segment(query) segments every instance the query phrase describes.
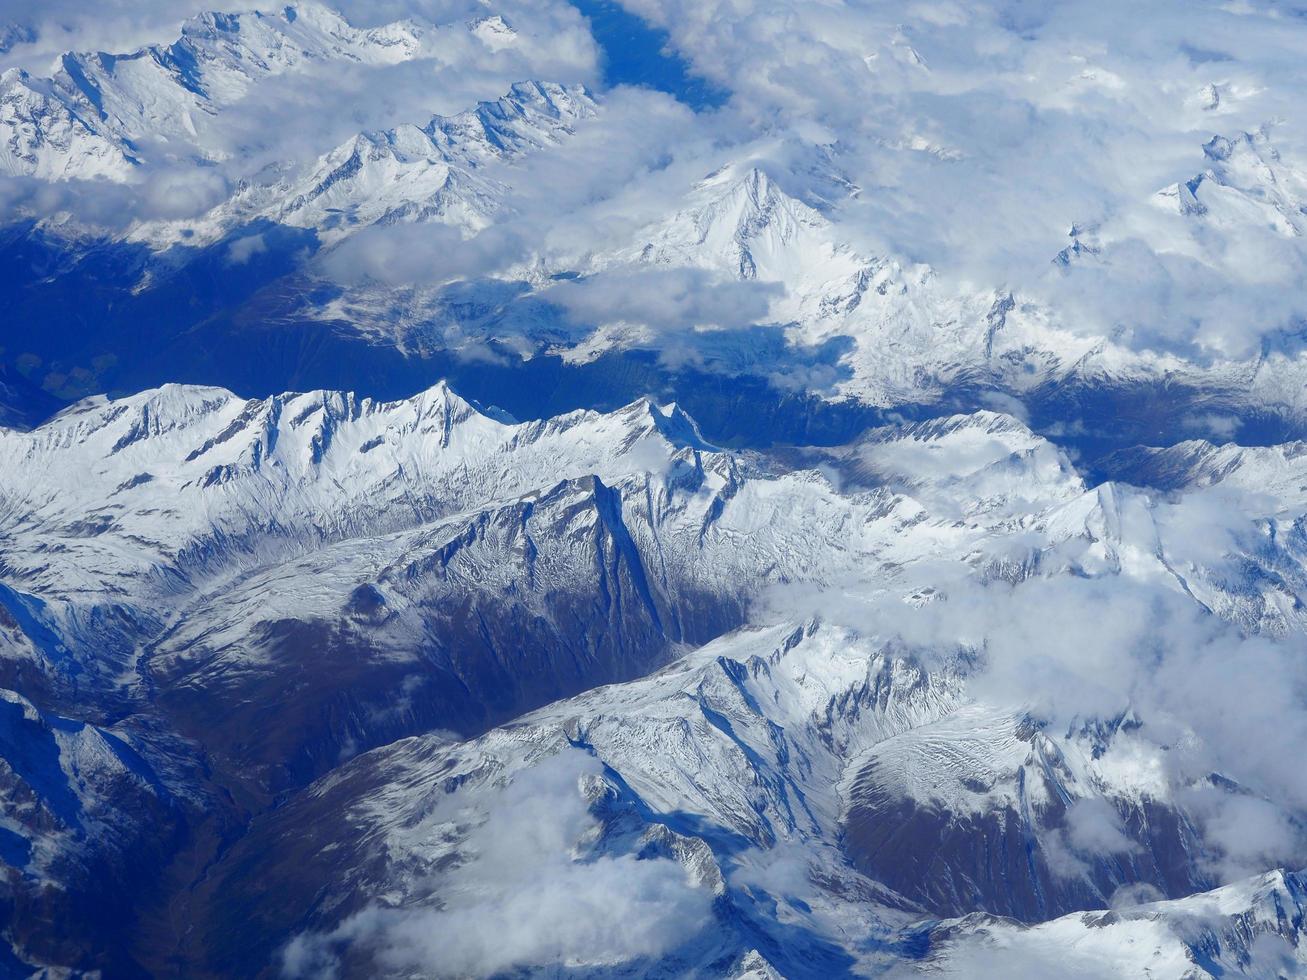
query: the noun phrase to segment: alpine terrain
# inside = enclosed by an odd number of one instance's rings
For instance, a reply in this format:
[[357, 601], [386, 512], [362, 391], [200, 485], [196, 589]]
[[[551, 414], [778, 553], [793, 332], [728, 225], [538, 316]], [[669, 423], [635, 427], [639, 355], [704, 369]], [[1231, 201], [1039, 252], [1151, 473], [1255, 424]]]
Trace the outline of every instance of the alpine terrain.
[[268, 6], [242, 0], [0, 0], [0, 977], [237, 977], [1174, 978], [1307, 976], [1307, 132], [1307, 11], [1290, 2], [812, 3], [801, 0], [360, 0]]

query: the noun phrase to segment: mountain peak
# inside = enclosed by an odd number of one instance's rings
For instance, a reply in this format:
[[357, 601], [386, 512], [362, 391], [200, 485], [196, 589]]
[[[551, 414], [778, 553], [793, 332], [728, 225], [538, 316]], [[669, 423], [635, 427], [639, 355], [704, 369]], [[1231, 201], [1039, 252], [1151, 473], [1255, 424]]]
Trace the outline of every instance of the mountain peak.
[[820, 260], [832, 250], [821, 236], [828, 223], [812, 208], [784, 192], [762, 167], [748, 162], [721, 167], [697, 183], [683, 208], [641, 233], [642, 242], [633, 258], [662, 265], [709, 267], [743, 280], [783, 280], [797, 265]]
[[675, 403], [660, 404], [652, 398], [645, 396], [611, 414], [617, 418], [629, 421], [634, 431], [642, 433], [656, 432], [675, 448], [690, 448], [706, 451], [717, 451], [704, 438], [696, 422]]
[[124, 54], [66, 52], [51, 79], [5, 72], [0, 90], [0, 173], [56, 179], [103, 177], [122, 182], [134, 177], [138, 143], [167, 143], [174, 154], [183, 148], [197, 160], [211, 159], [196, 135], [195, 119], [214, 114], [241, 100], [258, 81], [328, 60], [387, 66], [413, 59], [423, 52], [424, 31], [412, 21], [400, 21], [377, 28], [357, 29], [332, 8], [307, 0], [272, 14], [255, 11], [236, 13], [206, 12], [187, 19], [174, 43], [149, 45]]
[[[318, 230], [321, 239], [331, 244], [366, 226], [416, 221], [441, 222], [474, 230], [483, 226], [497, 208], [505, 188], [483, 173], [491, 163], [515, 158], [561, 142], [571, 134], [573, 124], [596, 114], [597, 104], [585, 86], [531, 81], [515, 83], [503, 97], [450, 116], [436, 115], [422, 128], [412, 125], [359, 134], [324, 155], [300, 177], [281, 186], [275, 204], [257, 216]], [[222, 204], [208, 222], [217, 230], [247, 222], [255, 216]]]
[[454, 423], [476, 417], [486, 418], [474, 404], [458, 395], [444, 378], [431, 387], [417, 395], [412, 399], [416, 405], [419, 417], [439, 416]]
[[598, 107], [595, 99], [585, 86], [528, 80], [514, 83], [506, 94], [499, 99], [480, 102], [475, 108], [450, 116], [434, 116], [425, 130], [433, 138], [442, 137], [465, 144], [470, 142], [481, 149], [506, 153], [516, 153], [547, 142], [556, 142], [560, 130], [573, 122], [594, 116]]

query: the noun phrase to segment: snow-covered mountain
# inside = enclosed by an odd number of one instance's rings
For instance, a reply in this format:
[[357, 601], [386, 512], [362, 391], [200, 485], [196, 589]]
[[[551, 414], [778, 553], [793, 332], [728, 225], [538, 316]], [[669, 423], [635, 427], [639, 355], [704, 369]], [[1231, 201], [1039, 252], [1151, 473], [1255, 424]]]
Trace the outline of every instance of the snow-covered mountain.
[[1215, 445], [1205, 440], [1190, 440], [1166, 448], [1140, 447], [1114, 454], [1107, 464], [1133, 482], [1162, 489], [1227, 486], [1251, 493], [1266, 492], [1265, 505], [1283, 508], [1286, 513], [1298, 513], [1307, 501], [1302, 497], [1307, 485], [1306, 463], [1307, 447], [1300, 442], [1264, 447], [1243, 447], [1231, 444]]
[[[362, 757], [312, 788], [239, 845], [232, 869], [207, 888], [204, 900], [218, 905], [250, 902], [273, 922], [265, 944], [285, 929], [280, 896], [305, 888], [321, 897], [308, 933], [294, 944], [285, 961], [306, 974], [340, 957], [357, 968], [379, 954], [394, 966], [420, 970], [438, 962], [401, 938], [411, 929], [439, 929], [456, 920], [460, 883], [433, 870], [488, 860], [483, 819], [525, 774], [573, 757], [576, 771], [562, 770], [559, 789], [582, 794], [600, 828], [580, 841], [580, 860], [601, 866], [635, 853], [650, 862], [678, 862], [692, 886], [712, 896], [712, 914], [681, 937], [660, 960], [637, 968], [656, 975], [813, 976], [888, 971], [893, 975], [1002, 975], [1030, 958], [1034, 969], [1057, 956], [1056, 943], [1086, 944], [1087, 976], [1126, 975], [1141, 962], [1167, 976], [1194, 975], [1216, 963], [1277, 965], [1291, 962], [1301, 938], [1303, 890], [1298, 877], [1279, 875], [1176, 901], [1057, 919], [1029, 931], [1010, 920], [978, 915], [933, 924], [921, 933], [922, 905], [851, 868], [840, 851], [841, 821], [850, 820], [846, 761], [875, 746], [892, 746], [911, 733], [936, 733], [951, 720], [982, 741], [988, 730], [972, 708], [958, 708], [959, 684], [926, 675], [918, 664], [866, 650], [849, 634], [810, 624], [745, 631], [713, 644], [643, 682], [598, 690], [532, 715], [469, 744], [417, 738]], [[1092, 929], [1121, 922], [1121, 931], [1158, 931], [1158, 951], [1104, 935], [1095, 949]], [[244, 951], [229, 937], [217, 932], [206, 939], [226, 970], [238, 964]], [[937, 872], [925, 876], [899, 841], [897, 859], [913, 887], [948, 879]], [[968, 879], [976, 889], [1011, 881], [1025, 871], [992, 869], [989, 877]], [[931, 780], [956, 760], [925, 756], [917, 779]], [[1201, 929], [1186, 929], [1185, 907], [1210, 909]], [[239, 877], [248, 866], [270, 870], [256, 887]], [[990, 798], [970, 785], [959, 789], [981, 809]], [[348, 839], [332, 835], [336, 820], [352, 828]], [[974, 856], [999, 852], [973, 840]], [[297, 839], [304, 825], [316, 828], [310, 841]], [[985, 768], [963, 769], [973, 780]], [[355, 870], [341, 881], [341, 864]]]
[[[311, 1], [191, 17], [175, 39], [6, 70], [0, 83], [0, 976], [257, 977], [1286, 977], [1307, 975], [1307, 708], [1307, 367], [1301, 333], [1307, 169], [1293, 111], [1301, 95], [1301, 25], [1265, 5], [908, 7], [659, 1], [348, 5], [349, 16]], [[0, 57], [66, 36], [106, 39], [62, 0], [29, 22], [0, 25]]]
[[1307, 184], [1302, 173], [1282, 159], [1269, 132], [1262, 131], [1215, 136], [1202, 147], [1210, 167], [1187, 180], [1157, 192], [1157, 204], [1188, 217], [1221, 224], [1257, 223], [1271, 228], [1284, 237], [1298, 237], [1304, 233], [1303, 208], [1307, 198]]
[[[1032, 922], [1105, 906], [1125, 886], [1177, 900], [1219, 885], [1211, 801], [1256, 796], [1255, 774], [1204, 769], [1201, 731], [1184, 767], [1157, 771], [1158, 737], [1182, 721], [1141, 693], [1138, 707], [1060, 726], [1044, 707], [1007, 701], [973, 678], [985, 668], [965, 633], [888, 629], [885, 610], [945, 610], [977, 588], [1057, 589], [1078, 582], [1161, 590], [1158, 600], [1291, 646], [1301, 643], [1305, 546], [1292, 517], [1235, 520], [1225, 549], [1196, 556], [1184, 531], [1184, 503], [1123, 486], [1087, 487], [1067, 456], [1012, 417], [990, 412], [873, 431], [848, 448], [764, 454], [714, 448], [680, 409], [649, 402], [521, 424], [462, 400], [444, 384], [394, 404], [327, 391], [245, 401], [223, 390], [174, 386], [117, 400], [89, 399], [31, 431], [0, 432], [5, 685], [61, 713], [52, 721], [15, 693], [21, 715], [54, 734], [47, 761], [8, 741], [7, 813], [46, 813], [9, 822], [15, 853], [48, 855], [8, 880], [9, 902], [28, 902], [41, 886], [81, 895], [80, 867], [124, 874], [133, 833], [178, 857], [138, 888], [153, 899], [118, 952], [153, 970], [171, 956], [218, 973], [253, 973], [287, 956], [309, 973], [342, 956], [362, 973], [410, 917], [442, 916], [495, 884], [446, 869], [475, 866], [498, 794], [539, 779], [576, 797], [588, 868], [644, 858], [670, 899], [718, 923], [648, 947], [665, 974], [742, 975], [749, 963], [792, 977], [898, 965], [924, 942], [942, 965], [1011, 935], [1012, 925], [919, 928], [922, 921], [981, 912]], [[86, 793], [115, 801], [128, 792], [152, 798], [155, 815], [113, 833], [85, 834]], [[68, 932], [9, 933], [29, 962], [48, 962]], [[791, 619], [815, 590], [845, 597], [818, 619]], [[220, 837], [234, 842], [200, 882], [184, 873]], [[198, 929], [164, 944], [168, 915], [181, 915]], [[225, 916], [252, 903], [259, 910], [235, 931]]]
[[930, 971], [943, 976], [990, 978], [1012, 976], [1013, 970], [1095, 977], [1143, 975], [1169, 976], [1298, 975], [1303, 969], [1300, 932], [1304, 884], [1301, 874], [1272, 873], [1177, 901], [1148, 903], [1126, 909], [1069, 916], [1027, 929], [1013, 928], [1011, 924], [973, 916], [939, 930], [940, 948], [930, 959]]
[[204, 14], [188, 22], [176, 43], [150, 46], [126, 55], [70, 53], [61, 59], [56, 72], [49, 78], [39, 78], [17, 68], [0, 75], [0, 128], [5, 135], [0, 163], [7, 174], [56, 179], [129, 181], [140, 164], [156, 155], [212, 155], [197, 142], [206, 119], [239, 102], [261, 80], [297, 70], [308, 63], [335, 61], [392, 65], [418, 56], [424, 43], [424, 31], [411, 20], [361, 31], [329, 8], [310, 2], [285, 7], [275, 13]]
[[183, 233], [191, 241], [218, 241], [252, 223], [263, 221], [314, 230], [322, 242], [331, 244], [370, 226], [414, 222], [440, 222], [472, 234], [488, 226], [509, 191], [503, 180], [486, 173], [489, 164], [511, 160], [558, 143], [570, 135], [576, 123], [594, 115], [597, 106], [585, 86], [535, 82], [516, 83], [504, 97], [450, 117], [435, 116], [424, 126], [407, 126], [382, 132], [362, 133], [321, 157], [304, 172], [269, 186], [248, 184], [200, 220], [152, 222], [137, 228], [130, 237], [160, 246], [174, 245]]
[[[324, 322], [346, 345], [472, 363], [498, 358], [560, 358], [578, 372], [599, 361], [673, 349], [665, 369], [752, 376], [780, 397], [796, 388], [828, 403], [941, 414], [998, 399], [1018, 399], [1043, 430], [1079, 421], [1084, 439], [1112, 442], [1103, 401], [1136, 403], [1134, 442], [1169, 442], [1222, 430], [1231, 416], [1284, 433], [1304, 425], [1302, 354], [1291, 340], [1270, 338], [1256, 355], [1193, 354], [1094, 332], [1039, 283], [1025, 290], [942, 275], [926, 263], [859, 247], [844, 225], [860, 191], [825, 157], [798, 181], [745, 149], [707, 176], [647, 174], [669, 206], [651, 222], [625, 230], [610, 215], [616, 204], [593, 202], [603, 235], [519, 244], [511, 232], [524, 206], [549, 208], [532, 167], [567, 166], [579, 132], [601, 133], [619, 110], [603, 96], [577, 84], [522, 80], [501, 97], [456, 114], [421, 117], [394, 128], [362, 131], [322, 155], [243, 172], [199, 215], [143, 214], [116, 228], [83, 224], [65, 212], [37, 223], [75, 269], [91, 261], [87, 246], [124, 250], [122, 297], [104, 304], [115, 311], [161, 296], [170, 334], [222, 318], [272, 320], [318, 331]], [[222, 121], [272, 80], [330, 64], [382, 66], [476, 48], [489, 56], [522, 40], [499, 14], [433, 27], [412, 20], [360, 30], [323, 6], [307, 4], [268, 14], [210, 15], [189, 22], [178, 42], [125, 55], [68, 55], [48, 80], [10, 71], [5, 82], [7, 170], [46, 179], [148, 180], [159, 161], [225, 161], [230, 141], [206, 137], [205, 120]], [[1296, 237], [1304, 170], [1265, 129], [1217, 136], [1202, 146], [1209, 169], [1155, 196], [1179, 223], [1164, 224], [1167, 253], [1219, 265], [1211, 231], [1275, 227], [1281, 236]], [[1107, 269], [1139, 228], [1091, 225], [1072, 228], [1072, 245], [1050, 258], [1045, 286]], [[162, 299], [177, 281], [215, 260], [276, 284], [192, 310]], [[57, 371], [50, 388], [71, 397], [103, 385], [143, 358], [134, 349], [109, 362], [100, 344], [71, 372]], [[671, 319], [650, 311], [650, 301], [596, 303], [590, 296], [631, 293], [624, 284], [652, 276], [680, 304]], [[62, 301], [48, 293], [73, 279], [39, 279], [13, 315], [19, 323]], [[194, 366], [167, 363], [136, 374], [131, 387], [197, 374]], [[453, 226], [455, 237], [412, 235], [387, 244], [386, 229], [424, 223]], [[733, 285], [742, 290], [727, 312], [699, 298]], [[63, 352], [84, 342], [55, 325], [43, 332]], [[366, 228], [380, 235], [346, 253], [338, 250]], [[243, 385], [248, 381], [228, 369], [216, 380]], [[453, 257], [461, 238], [476, 260]], [[499, 258], [485, 240], [512, 242]], [[1188, 412], [1189, 431], [1166, 416]], [[154, 309], [121, 316], [160, 318]], [[36, 356], [57, 359], [54, 345]]]

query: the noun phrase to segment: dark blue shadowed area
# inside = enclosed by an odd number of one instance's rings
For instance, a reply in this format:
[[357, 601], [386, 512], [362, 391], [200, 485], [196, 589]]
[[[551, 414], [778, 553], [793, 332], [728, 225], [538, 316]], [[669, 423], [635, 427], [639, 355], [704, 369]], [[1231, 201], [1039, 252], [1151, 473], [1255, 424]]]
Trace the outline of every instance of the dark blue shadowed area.
[[669, 93], [695, 111], [719, 108], [728, 100], [729, 93], [692, 74], [688, 64], [671, 52], [666, 32], [653, 27], [612, 0], [572, 0], [574, 6], [590, 21], [592, 33], [605, 53], [605, 81], [609, 86], [622, 85], [642, 86]]
[[31, 857], [31, 845], [29, 841], [13, 831], [0, 827], [0, 862], [6, 864], [12, 868], [23, 868], [27, 866]]

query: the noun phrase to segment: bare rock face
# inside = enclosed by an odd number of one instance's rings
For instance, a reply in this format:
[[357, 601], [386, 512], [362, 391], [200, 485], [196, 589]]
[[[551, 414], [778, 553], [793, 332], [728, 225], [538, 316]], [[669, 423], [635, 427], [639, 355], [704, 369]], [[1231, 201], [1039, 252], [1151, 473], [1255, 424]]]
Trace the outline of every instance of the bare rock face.
[[858, 763], [846, 818], [844, 843], [855, 866], [944, 918], [982, 912], [1032, 923], [1110, 905], [1117, 890], [1134, 885], [1160, 897], [1183, 897], [1214, 885], [1199, 865], [1200, 841], [1185, 813], [1167, 802], [1148, 798], [1133, 799], [1096, 791], [1092, 757], [1068, 757], [1057, 743], [1024, 718], [988, 718], [966, 711], [879, 744]]
[[171, 792], [149, 760], [134, 745], [141, 733], [103, 728], [41, 712], [20, 695], [7, 691], [0, 692], [0, 797], [5, 809], [0, 831], [0, 905], [7, 923], [7, 938], [28, 963], [51, 963], [131, 976], [142, 970], [122, 939], [135, 926], [135, 903], [122, 901], [124, 895], [148, 896], [161, 886], [159, 859], [181, 846], [188, 806]]

